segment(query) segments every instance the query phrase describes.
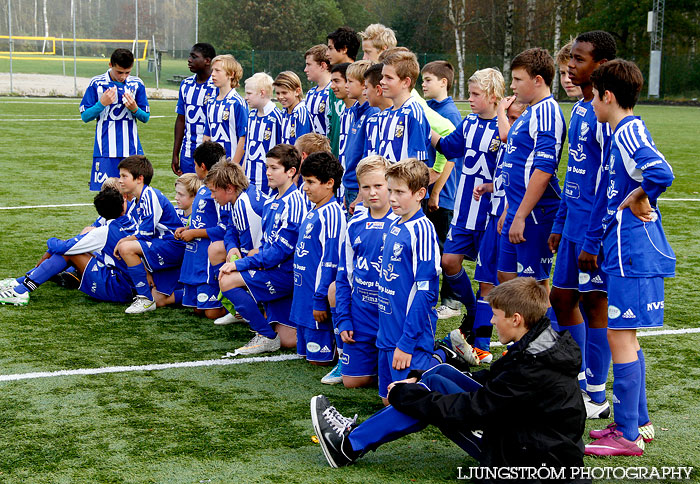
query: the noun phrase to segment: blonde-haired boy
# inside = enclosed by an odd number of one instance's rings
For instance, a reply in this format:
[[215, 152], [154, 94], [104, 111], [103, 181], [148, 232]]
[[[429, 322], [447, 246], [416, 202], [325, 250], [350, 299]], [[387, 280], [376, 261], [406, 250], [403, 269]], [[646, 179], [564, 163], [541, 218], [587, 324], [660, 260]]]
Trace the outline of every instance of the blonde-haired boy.
[[297, 138], [302, 135], [312, 131], [311, 121], [307, 107], [302, 101], [303, 97], [301, 82], [297, 74], [292, 71], [282, 71], [275, 79], [273, 83], [277, 99], [283, 107], [282, 134], [281, 143], [293, 145]]
[[396, 47], [397, 43], [396, 35], [393, 30], [379, 23], [367, 26], [363, 32], [358, 32], [362, 40], [363, 59], [378, 62], [379, 55], [385, 50]]
[[581, 87], [573, 84], [569, 77], [568, 64], [571, 58], [571, 51], [574, 41], [573, 37], [569, 42], [560, 49], [556, 56], [556, 61], [560, 78], [560, 84], [565, 91], [567, 96], [578, 99], [582, 99], [583, 95]]
[[267, 152], [281, 142], [283, 113], [271, 100], [273, 92], [273, 79], [267, 73], [258, 72], [245, 81], [245, 99], [250, 107], [250, 111], [248, 119], [244, 166], [246, 175], [251, 183], [264, 193], [269, 192], [265, 161]]
[[225, 148], [226, 157], [237, 163], [241, 163], [244, 155], [247, 129], [248, 110], [243, 99], [236, 91], [243, 73], [241, 65], [233, 56], [227, 54], [214, 57], [211, 62], [212, 68], [211, 80], [217, 89], [217, 95], [209, 100], [205, 107], [207, 120], [204, 128], [203, 141], [211, 140], [220, 144]]
[[304, 71], [307, 75], [308, 80], [316, 84], [308, 90], [304, 101], [310, 116], [313, 131], [322, 135], [327, 136], [329, 112], [328, 99], [331, 83], [330, 65], [327, 56], [328, 47], [324, 44], [318, 44], [307, 50], [305, 54], [305, 66]]
[[377, 374], [378, 351], [376, 345], [378, 327], [378, 287], [381, 277], [380, 270], [383, 241], [393, 221], [399, 217], [390, 209], [386, 173], [392, 163], [378, 155], [372, 155], [359, 162], [356, 171], [364, 210], [358, 211], [349, 222], [342, 247], [335, 288], [335, 308], [331, 309], [334, 319], [334, 324], [342, 340], [342, 383], [348, 388], [366, 386], [374, 382]]
[[[454, 132], [443, 138], [434, 135], [433, 140], [435, 148], [449, 158], [463, 158], [455, 200], [454, 213], [442, 256], [442, 267], [444, 271], [443, 283], [447, 283], [460, 302], [465, 305], [467, 312], [461, 326], [465, 335], [471, 331], [476, 314], [477, 306], [469, 277], [461, 265], [465, 257], [470, 260], [476, 260], [481, 240], [485, 230], [490, 198], [490, 193], [475, 201], [472, 197], [473, 189], [483, 183], [491, 183], [495, 169], [498, 150], [501, 143], [498, 130], [497, 107], [504, 93], [505, 88], [503, 76], [496, 69], [486, 68], [475, 72], [469, 79], [469, 101], [472, 113], [466, 116]], [[469, 360], [470, 354], [462, 353]], [[490, 357], [490, 353], [484, 355], [484, 359]], [[459, 353], [460, 347], [453, 345]]]

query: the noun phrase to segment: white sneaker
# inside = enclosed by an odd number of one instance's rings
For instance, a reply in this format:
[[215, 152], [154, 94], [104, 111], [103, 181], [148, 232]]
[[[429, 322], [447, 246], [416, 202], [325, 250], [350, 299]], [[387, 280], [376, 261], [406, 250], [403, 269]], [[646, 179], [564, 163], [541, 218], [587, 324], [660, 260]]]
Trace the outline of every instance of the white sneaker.
[[8, 278], [0, 280], [0, 290], [8, 289], [9, 288], [13, 288], [19, 285], [15, 278]]
[[446, 305], [442, 305], [437, 308], [438, 319], [443, 320], [462, 315], [460, 309], [453, 309]]
[[279, 336], [277, 334], [273, 340], [260, 334], [256, 334], [246, 345], [236, 350], [236, 355], [249, 355], [276, 351], [280, 349], [281, 344]]
[[582, 396], [586, 410], [587, 415], [587, 419], [606, 419], [610, 417], [610, 403], [606, 400], [601, 403], [593, 402], [585, 390], [581, 390]]
[[134, 298], [132, 303], [125, 311], [126, 314], [138, 314], [143, 313], [148, 311], [152, 311], [156, 309], [156, 305], [155, 301], [151, 300], [144, 296], [139, 295]]
[[321, 383], [331, 385], [339, 384], [343, 382], [342, 371], [342, 361], [338, 359], [338, 363], [334, 366], [332, 370], [325, 375], [321, 380]]
[[459, 329], [455, 329], [451, 331], [449, 335], [453, 350], [469, 364], [473, 366], [477, 366], [480, 365], [481, 361], [476, 351], [465, 339]]
[[28, 291], [24, 293], [20, 294], [15, 291], [14, 287], [7, 287], [0, 290], [0, 304], [11, 304], [17, 306], [23, 306], [28, 304], [30, 295]]
[[248, 321], [239, 314], [235, 313], [236, 314], [227, 313], [226, 315], [216, 319], [214, 322], [215, 325], [227, 325], [237, 323], [247, 323]]

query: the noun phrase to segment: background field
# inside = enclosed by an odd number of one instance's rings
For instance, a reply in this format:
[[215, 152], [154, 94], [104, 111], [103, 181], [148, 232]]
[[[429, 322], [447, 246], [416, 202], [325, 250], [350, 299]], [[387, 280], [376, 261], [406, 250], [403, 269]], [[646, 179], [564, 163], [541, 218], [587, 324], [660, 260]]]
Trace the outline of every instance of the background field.
[[[313, 443], [308, 407], [310, 396], [324, 392], [344, 415], [358, 413], [361, 420], [380, 407], [375, 389], [347, 390], [318, 383], [325, 371], [297, 360], [11, 381], [0, 381], [0, 482], [216, 482], [440, 482], [456, 479], [457, 467], [477, 464], [433, 429], [384, 446], [348, 469], [334, 470], [327, 467], [319, 446]], [[48, 283], [33, 294], [28, 308], [0, 306], [0, 375], [47, 371], [217, 359], [252, 336], [243, 326], [216, 327], [185, 310], [165, 308], [143, 316], [125, 317], [122, 305], [96, 303], [80, 293]], [[80, 122], [76, 100], [0, 98], [0, 207], [90, 203], [93, 197], [87, 190], [95, 125]], [[638, 107], [658, 145], [676, 171], [676, 180], [660, 204], [667, 233], [678, 258], [677, 277], [666, 284], [666, 329], [699, 327], [700, 300], [697, 296], [700, 228], [700, 191], [697, 154], [700, 149], [700, 108], [644, 106]], [[647, 359], [650, 412], [657, 429], [657, 437], [641, 459], [585, 459], [588, 466], [691, 466], [700, 464], [700, 333], [646, 337], [641, 340]], [[33, 266], [42, 253], [48, 236], [70, 237], [95, 219], [93, 208], [71, 207], [0, 210], [0, 278], [19, 275]], [[172, 196], [174, 176], [170, 171], [174, 101], [153, 101], [151, 122], [139, 127], [143, 148], [155, 166], [154, 186]], [[440, 337], [459, 323], [456, 318], [438, 325]], [[607, 422], [589, 423], [587, 429], [605, 426]], [[563, 105], [567, 120], [571, 105]]]

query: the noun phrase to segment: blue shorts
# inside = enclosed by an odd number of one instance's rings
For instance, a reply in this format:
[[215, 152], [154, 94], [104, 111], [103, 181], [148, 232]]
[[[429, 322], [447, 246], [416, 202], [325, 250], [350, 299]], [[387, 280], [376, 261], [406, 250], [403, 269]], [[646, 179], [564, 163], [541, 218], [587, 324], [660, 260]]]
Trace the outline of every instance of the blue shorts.
[[165, 295], [170, 295], [177, 289], [183, 287], [179, 281], [180, 273], [180, 267], [172, 267], [170, 268], [153, 272], [151, 274], [156, 291]]
[[497, 268], [499, 272], [510, 273], [515, 273], [520, 277], [532, 277], [539, 281], [549, 279], [553, 260], [553, 255], [548, 246], [548, 239], [551, 232], [553, 220], [538, 224], [526, 222], [524, 233], [525, 242], [514, 244], [509, 241], [508, 231], [505, 227], [501, 234]]
[[218, 285], [213, 285], [204, 283], [199, 285], [183, 284], [184, 288], [182, 305], [188, 307], [192, 307], [203, 310], [212, 309], [217, 309], [222, 307], [221, 303], [218, 299], [219, 289]]
[[333, 360], [335, 356], [335, 340], [332, 331], [328, 329], [319, 330], [312, 328], [297, 326], [297, 354], [306, 358], [307, 361], [322, 362], [328, 362]]
[[342, 375], [354, 377], [376, 376], [378, 364], [378, 351], [376, 347], [376, 342], [358, 341], [354, 343], [344, 343], [341, 358], [343, 364], [342, 369]]
[[378, 352], [378, 376], [379, 396], [386, 399], [388, 392], [388, 385], [393, 382], [407, 378], [410, 371], [414, 369], [426, 370], [435, 365], [435, 361], [431, 354], [418, 349], [414, 351], [409, 368], [402, 370], [395, 370], [392, 366], [394, 350], [380, 350]]
[[554, 270], [552, 286], [562, 289], [575, 290], [581, 292], [601, 291], [606, 293], [607, 289], [607, 275], [601, 269], [603, 255], [602, 246], [598, 256], [598, 269], [593, 272], [580, 272], [578, 265], [578, 257], [582, 249], [583, 245], [572, 241], [567, 238], [562, 236], [557, 254], [556, 263]]
[[133, 294], [131, 284], [129, 279], [121, 272], [111, 267], [106, 266], [93, 257], [86, 266], [81, 279], [79, 290], [89, 296], [102, 301], [115, 302], [121, 303], [131, 301]]
[[138, 240], [141, 247], [147, 270], [153, 273], [164, 269], [177, 268], [179, 273], [182, 263], [186, 244], [182, 241], [176, 240], [173, 238], [155, 238], [147, 240], [143, 239]]
[[183, 174], [188, 173], [195, 173], [194, 159], [189, 157], [184, 156], [181, 152], [180, 159], [180, 169]]
[[497, 230], [498, 221], [498, 217], [489, 215], [484, 233], [481, 242], [475, 268], [474, 280], [478, 282], [491, 284], [495, 286], [498, 285], [497, 270], [497, 263], [500, 244], [500, 235]]
[[90, 191], [100, 191], [105, 180], [110, 177], [114, 177], [119, 178], [120, 174], [119, 173], [118, 164], [124, 159], [120, 157], [94, 157], [92, 166], [90, 182]]
[[276, 323], [293, 328], [297, 327], [296, 323], [292, 322], [290, 318], [290, 315], [292, 303], [292, 296], [276, 299], [278, 300], [269, 301], [265, 304], [265, 308], [267, 319], [271, 324]]
[[293, 272], [285, 271], [278, 269], [272, 269], [270, 270], [249, 270], [240, 272], [241, 275], [245, 282], [247, 287], [257, 302], [267, 302], [291, 296], [293, 289]]
[[475, 260], [477, 257], [481, 241], [485, 231], [466, 229], [451, 225], [447, 234], [444, 246], [444, 253], [449, 254], [456, 254], [463, 255], [469, 260]]
[[634, 329], [646, 327], [663, 327], [664, 307], [664, 277], [637, 278], [608, 275], [608, 328], [615, 330]]

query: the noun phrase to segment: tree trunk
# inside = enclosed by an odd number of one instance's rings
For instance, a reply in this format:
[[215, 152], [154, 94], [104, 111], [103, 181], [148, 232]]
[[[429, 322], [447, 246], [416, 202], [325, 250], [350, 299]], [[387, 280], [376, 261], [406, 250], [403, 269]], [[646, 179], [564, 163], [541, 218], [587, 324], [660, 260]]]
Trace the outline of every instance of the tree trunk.
[[534, 46], [534, 28], [536, 9], [536, 0], [527, 0], [526, 28], [526, 48], [528, 49]]
[[459, 99], [464, 99], [464, 36], [462, 31], [466, 7], [465, 4], [465, 0], [455, 0], [458, 2], [456, 8], [455, 7], [453, 0], [448, 0], [448, 17], [453, 26], [455, 39], [455, 44], [458, 66], [457, 65], [458, 75], [458, 81], [457, 85], [458, 89], [458, 95]]
[[[555, 0], [554, 30], [554, 43], [553, 47], [555, 56], [558, 51], [559, 51], [561, 42], [562, 9], [562, 0]], [[552, 86], [552, 93], [555, 98], [558, 98], [559, 84], [558, 66], [555, 65], [555, 74]]]
[[504, 58], [503, 69], [503, 75], [507, 86], [509, 85], [510, 77], [510, 64], [512, 55], [513, 33], [514, 0], [507, 0], [507, 4], [505, 22], [505, 31], [503, 57]]

